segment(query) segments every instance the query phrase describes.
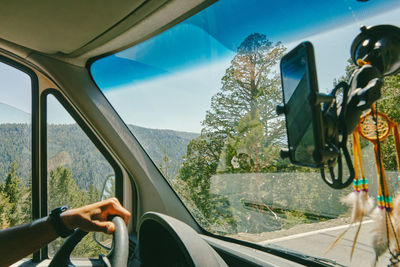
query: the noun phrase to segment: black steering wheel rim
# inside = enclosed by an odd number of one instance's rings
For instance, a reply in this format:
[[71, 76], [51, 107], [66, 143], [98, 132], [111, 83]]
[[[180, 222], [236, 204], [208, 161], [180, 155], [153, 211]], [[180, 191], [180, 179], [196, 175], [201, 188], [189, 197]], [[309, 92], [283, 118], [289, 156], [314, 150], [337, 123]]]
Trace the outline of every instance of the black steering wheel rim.
[[117, 216], [112, 219], [116, 227], [113, 236], [113, 246], [111, 251], [108, 257], [110, 261], [112, 267], [127, 266], [129, 254], [129, 239], [127, 227], [124, 221], [121, 217]]
[[[112, 249], [110, 253], [107, 257], [109, 262], [104, 264], [114, 267], [127, 266], [128, 259], [129, 253], [129, 240], [128, 231], [126, 225], [124, 221], [121, 217], [117, 216], [112, 219], [116, 227], [113, 236], [113, 245]], [[70, 262], [70, 257], [71, 253], [76, 246], [76, 245], [89, 233], [78, 228], [74, 232], [63, 244], [56, 253], [49, 265], [49, 267], [53, 267], [68, 266]]]

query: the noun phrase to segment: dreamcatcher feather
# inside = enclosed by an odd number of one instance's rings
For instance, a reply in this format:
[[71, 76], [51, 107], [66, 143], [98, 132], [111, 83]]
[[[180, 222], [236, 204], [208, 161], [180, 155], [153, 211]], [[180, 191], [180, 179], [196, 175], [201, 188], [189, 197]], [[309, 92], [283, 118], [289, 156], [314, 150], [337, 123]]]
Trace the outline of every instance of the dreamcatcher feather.
[[[380, 142], [384, 140], [392, 133], [394, 138], [396, 153], [396, 162], [398, 173], [400, 173], [399, 155], [400, 151], [400, 136], [397, 124], [389, 119], [385, 114], [378, 112], [372, 107], [371, 112], [362, 118], [360, 122], [364, 125], [365, 138], [373, 143], [377, 170], [378, 189], [377, 200], [377, 206], [371, 215], [374, 221], [374, 230], [373, 245], [375, 252], [375, 264], [380, 256], [389, 248], [393, 260], [397, 260], [399, 249], [398, 237], [400, 232], [399, 226], [400, 218], [399, 214], [400, 208], [400, 197], [396, 196], [393, 201], [390, 195], [385, 172], [383, 165], [383, 155], [380, 151]], [[375, 135], [373, 132], [373, 128], [375, 128]]]
[[349, 227], [341, 233], [327, 249], [326, 252], [333, 248], [342, 238], [345, 234], [353, 225], [358, 223], [358, 227], [354, 239], [350, 256], [351, 259], [354, 252], [355, 244], [356, 244], [361, 227], [364, 216], [368, 214], [372, 208], [373, 203], [372, 199], [368, 195], [368, 182], [364, 174], [362, 164], [361, 150], [358, 131], [356, 130], [353, 134], [353, 149], [354, 165], [355, 177], [353, 181], [353, 192], [341, 199], [344, 204], [349, 206], [351, 210], [351, 214]]

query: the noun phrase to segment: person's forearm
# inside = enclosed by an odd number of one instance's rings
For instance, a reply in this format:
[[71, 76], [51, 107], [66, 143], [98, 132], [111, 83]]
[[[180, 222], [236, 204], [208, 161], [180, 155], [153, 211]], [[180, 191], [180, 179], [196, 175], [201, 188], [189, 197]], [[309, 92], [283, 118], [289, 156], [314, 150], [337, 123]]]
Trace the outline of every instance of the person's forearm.
[[2, 256], [0, 259], [0, 266], [8, 266], [28, 255], [36, 251], [45, 245], [58, 237], [49, 218], [46, 217], [30, 223], [2, 230], [0, 230], [0, 249]]
[[[8, 229], [0, 230], [0, 267], [9, 265], [36, 251], [58, 237], [56, 231], [50, 218], [48, 217], [27, 224], [13, 227]], [[68, 209], [60, 215], [62, 222], [67, 229], [74, 229], [79, 228], [85, 231], [98, 231], [111, 234], [115, 230], [115, 226], [113, 222], [106, 220], [110, 216], [116, 215], [122, 217], [127, 225], [130, 217], [130, 212], [122, 207], [117, 198], [111, 198], [99, 202], [74, 209]]]

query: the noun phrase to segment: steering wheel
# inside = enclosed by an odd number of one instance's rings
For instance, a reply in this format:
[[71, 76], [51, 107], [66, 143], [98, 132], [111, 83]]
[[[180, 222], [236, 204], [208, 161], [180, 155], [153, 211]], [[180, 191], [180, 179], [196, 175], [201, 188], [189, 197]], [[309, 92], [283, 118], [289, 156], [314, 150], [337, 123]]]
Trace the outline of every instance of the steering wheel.
[[[115, 230], [113, 234], [113, 247], [110, 253], [107, 257], [100, 257], [103, 261], [104, 265], [114, 267], [127, 266], [128, 259], [129, 253], [129, 240], [127, 228], [124, 221], [121, 217], [116, 216], [112, 220], [116, 226]], [[74, 232], [63, 244], [59, 249], [51, 261], [48, 267], [70, 266], [70, 257], [71, 253], [76, 246], [88, 233], [78, 228]]]

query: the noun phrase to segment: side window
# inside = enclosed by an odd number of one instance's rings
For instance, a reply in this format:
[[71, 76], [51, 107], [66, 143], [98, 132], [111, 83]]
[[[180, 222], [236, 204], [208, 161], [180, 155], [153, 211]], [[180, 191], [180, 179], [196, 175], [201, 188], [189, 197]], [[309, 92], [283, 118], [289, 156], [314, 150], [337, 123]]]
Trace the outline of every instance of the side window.
[[32, 219], [31, 204], [31, 186], [32, 176], [31, 149], [32, 145], [31, 116], [32, 82], [30, 76], [23, 72], [9, 65], [0, 62], [0, 229], [28, 222]]
[[[47, 167], [48, 197], [48, 211], [63, 205], [67, 205], [73, 208], [99, 201], [103, 185], [108, 177], [115, 175], [112, 167], [109, 163], [80, 127], [60, 103], [54, 95], [50, 94], [47, 97]], [[93, 240], [91, 235], [87, 235], [79, 244], [72, 253], [72, 257], [88, 257], [93, 256], [97, 257], [100, 253], [105, 254]], [[60, 238], [49, 244], [49, 255], [53, 256], [64, 240]], [[113, 195], [108, 192], [108, 196]]]

